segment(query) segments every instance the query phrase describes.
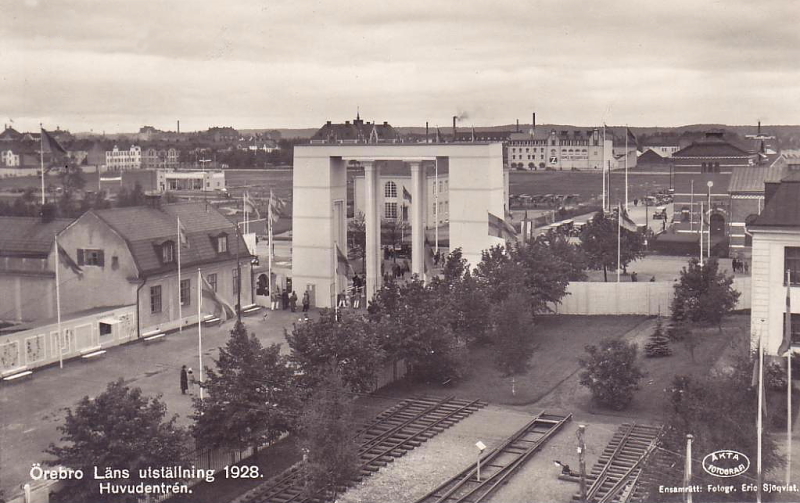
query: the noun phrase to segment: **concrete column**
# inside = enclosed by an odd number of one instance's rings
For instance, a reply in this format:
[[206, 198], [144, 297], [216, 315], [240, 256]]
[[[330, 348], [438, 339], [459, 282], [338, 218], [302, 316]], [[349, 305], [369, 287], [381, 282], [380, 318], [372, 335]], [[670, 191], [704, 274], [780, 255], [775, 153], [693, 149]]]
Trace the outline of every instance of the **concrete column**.
[[377, 203], [377, 198], [376, 189], [379, 176], [374, 161], [364, 161], [363, 163], [365, 174], [365, 220], [366, 234], [365, 238], [366, 254], [366, 294], [367, 300], [371, 300], [378, 288], [378, 279], [380, 275], [380, 263], [376, 259], [380, 251], [379, 247], [380, 225]]
[[425, 184], [421, 162], [410, 162], [412, 189], [411, 213], [412, 227], [411, 231], [412, 235], [412, 274], [416, 274], [422, 279], [424, 267], [424, 223], [423, 215], [425, 210], [424, 205], [424, 192]]
[[383, 261], [382, 244], [381, 239], [382, 229], [381, 225], [382, 219], [382, 209], [384, 202], [384, 186], [381, 180], [381, 164], [375, 161], [375, 186], [376, 224], [374, 236], [375, 236], [375, 245], [376, 253], [374, 257], [376, 264], [376, 269], [377, 273], [376, 280], [376, 289], [380, 289], [383, 285], [381, 270], [381, 265]]

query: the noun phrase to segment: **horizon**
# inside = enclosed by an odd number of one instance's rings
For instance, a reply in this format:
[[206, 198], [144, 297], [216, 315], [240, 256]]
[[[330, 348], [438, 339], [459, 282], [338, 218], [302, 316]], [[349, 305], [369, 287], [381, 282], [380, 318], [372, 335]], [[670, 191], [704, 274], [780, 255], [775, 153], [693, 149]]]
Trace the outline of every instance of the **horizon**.
[[595, 5], [573, 0], [524, 4], [508, 0], [486, 7], [450, 2], [432, 4], [417, 0], [398, 5], [366, 2], [329, 3], [245, 0], [225, 6], [206, 0], [191, 2], [150, 1], [132, 9], [123, 1], [61, 0], [57, 5], [39, 0], [0, 0], [5, 15], [0, 20], [0, 45], [8, 71], [0, 83], [0, 108], [15, 128], [25, 131], [60, 128], [96, 134], [129, 134], [145, 124], [173, 132], [179, 119], [182, 131], [200, 131], [219, 123], [241, 129], [311, 129], [325, 123], [350, 121], [358, 108], [364, 120], [411, 126], [421, 117], [446, 129], [453, 115], [462, 117], [461, 127], [512, 123], [535, 112], [543, 124], [621, 124], [636, 127], [682, 127], [695, 124], [749, 125], [758, 122], [789, 126], [800, 113], [800, 72], [795, 63], [800, 53], [800, 34], [795, 30], [800, 14], [790, 3], [774, 0], [755, 4], [746, 0], [633, 4], [617, 0]]

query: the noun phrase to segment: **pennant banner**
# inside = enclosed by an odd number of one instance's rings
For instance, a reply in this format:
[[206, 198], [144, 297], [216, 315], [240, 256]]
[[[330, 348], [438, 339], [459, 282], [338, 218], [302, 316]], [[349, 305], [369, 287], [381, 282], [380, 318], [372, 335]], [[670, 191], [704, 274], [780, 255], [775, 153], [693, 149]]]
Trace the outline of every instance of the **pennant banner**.
[[72, 259], [64, 248], [58, 243], [58, 254], [61, 261], [63, 263], [74, 273], [82, 277], [83, 272], [82, 268]]
[[202, 297], [212, 302], [215, 307], [214, 315], [220, 318], [222, 323], [236, 316], [236, 312], [232, 306], [221, 298], [208, 282], [206, 278], [202, 277]]
[[517, 240], [517, 234], [514, 228], [504, 220], [489, 212], [488, 215], [488, 234], [492, 236], [499, 237], [508, 240]]

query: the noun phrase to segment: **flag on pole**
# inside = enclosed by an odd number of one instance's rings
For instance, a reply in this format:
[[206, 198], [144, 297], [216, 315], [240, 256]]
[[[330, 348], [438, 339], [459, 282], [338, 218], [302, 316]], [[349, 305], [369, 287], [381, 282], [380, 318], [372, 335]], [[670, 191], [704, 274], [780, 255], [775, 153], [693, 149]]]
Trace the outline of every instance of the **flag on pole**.
[[268, 207], [268, 222], [273, 225], [280, 217], [282, 211], [286, 204], [286, 202], [281, 199], [276, 197], [271, 188], [270, 193], [270, 197]]
[[71, 258], [66, 250], [58, 243], [58, 255], [61, 261], [74, 273], [80, 276], [84, 275], [81, 267]]
[[189, 247], [189, 243], [187, 233], [185, 226], [181, 222], [178, 216], [177, 222], [178, 234], [180, 245], [184, 246]]
[[786, 276], [787, 287], [786, 290], [786, 309], [783, 339], [778, 349], [777, 355], [781, 356], [790, 349], [792, 341], [792, 326], [791, 301], [790, 297], [791, 289], [791, 271], [787, 269]]
[[499, 237], [508, 240], [517, 240], [517, 234], [514, 228], [503, 219], [496, 216], [489, 212], [488, 215], [488, 234], [492, 236]]
[[434, 255], [433, 248], [426, 235], [424, 241], [424, 268], [423, 272], [427, 273], [434, 270]]
[[337, 274], [345, 276], [349, 278], [353, 271], [353, 269], [346, 255], [342, 251], [336, 243], [337, 261]]
[[68, 154], [65, 150], [47, 131], [42, 128], [41, 131], [41, 142], [42, 152], [48, 154], [52, 154], [65, 156]]
[[619, 223], [621, 227], [631, 232], [637, 232], [637, 227], [635, 223], [628, 217], [627, 212], [623, 209], [620, 213], [619, 219]]
[[403, 199], [408, 201], [410, 204], [412, 201], [412, 196], [405, 186], [403, 186]]
[[634, 146], [637, 142], [637, 139], [635, 135], [630, 129], [631, 128], [626, 127], [626, 132], [628, 140], [634, 144]]
[[215, 308], [214, 314], [220, 318], [222, 323], [223, 323], [229, 319], [235, 317], [236, 313], [233, 307], [219, 296], [205, 278], [200, 275], [202, 282], [202, 297], [209, 300], [214, 304]]
[[252, 199], [246, 190], [243, 195], [243, 204], [246, 211], [250, 213], [254, 213], [257, 219], [260, 219], [260, 213], [254, 200]]

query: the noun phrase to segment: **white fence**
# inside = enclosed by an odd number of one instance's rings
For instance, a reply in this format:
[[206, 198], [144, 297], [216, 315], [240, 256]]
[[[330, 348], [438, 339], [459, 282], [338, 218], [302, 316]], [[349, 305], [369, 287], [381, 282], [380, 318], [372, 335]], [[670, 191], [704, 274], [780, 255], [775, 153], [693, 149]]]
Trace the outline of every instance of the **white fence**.
[[[557, 314], [584, 315], [658, 315], [670, 315], [675, 282], [626, 282], [622, 283], [610, 282], [574, 282], [569, 284], [566, 295], [560, 305], [551, 306]], [[751, 305], [750, 277], [734, 278], [733, 288], [741, 293], [735, 309], [749, 309]]]

